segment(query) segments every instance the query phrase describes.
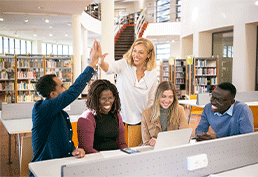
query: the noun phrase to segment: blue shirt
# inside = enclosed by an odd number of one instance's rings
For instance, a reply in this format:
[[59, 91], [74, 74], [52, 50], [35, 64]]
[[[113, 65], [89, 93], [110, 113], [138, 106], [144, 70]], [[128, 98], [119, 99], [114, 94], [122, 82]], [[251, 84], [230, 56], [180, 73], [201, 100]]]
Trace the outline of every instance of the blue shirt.
[[201, 115], [201, 119], [196, 129], [196, 134], [199, 135], [208, 131], [210, 125], [212, 129], [213, 129], [217, 136], [218, 137], [223, 137], [241, 134], [247, 133], [254, 132], [253, 119], [253, 115], [251, 109], [245, 104], [238, 101], [236, 101], [233, 106], [230, 107], [228, 111], [227, 111], [223, 114], [218, 115], [217, 113], [212, 112], [210, 103], [205, 106], [203, 111]]
[[87, 67], [82, 74], [81, 73], [72, 86], [57, 97], [52, 99], [40, 100], [36, 102], [32, 111], [32, 121], [33, 123], [32, 132], [33, 162], [51, 159], [66, 157], [71, 156], [74, 149], [75, 149], [74, 145], [72, 141], [72, 129], [70, 120], [69, 116], [66, 112], [62, 110], [64, 108], [74, 101], [78, 97], [92, 77], [94, 72], [93, 68]]

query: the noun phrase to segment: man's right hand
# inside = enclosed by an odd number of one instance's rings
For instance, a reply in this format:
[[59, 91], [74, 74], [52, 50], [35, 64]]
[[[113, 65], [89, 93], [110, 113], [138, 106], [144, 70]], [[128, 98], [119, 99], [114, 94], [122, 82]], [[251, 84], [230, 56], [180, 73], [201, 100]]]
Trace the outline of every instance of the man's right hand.
[[201, 134], [203, 135], [197, 135], [196, 137], [196, 141], [200, 141], [209, 140], [213, 139], [211, 136], [206, 133]]
[[90, 52], [90, 59], [89, 66], [90, 66], [94, 69], [95, 69], [97, 62], [98, 64], [99, 58], [102, 54], [100, 43], [94, 39], [94, 42]]

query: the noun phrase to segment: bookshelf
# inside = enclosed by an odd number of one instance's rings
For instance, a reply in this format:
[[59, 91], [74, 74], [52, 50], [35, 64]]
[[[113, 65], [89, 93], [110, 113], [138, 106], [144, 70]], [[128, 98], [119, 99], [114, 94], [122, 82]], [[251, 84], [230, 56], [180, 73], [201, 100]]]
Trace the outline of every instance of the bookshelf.
[[186, 76], [187, 70], [186, 63], [186, 59], [175, 59], [174, 62], [174, 72], [173, 74], [175, 89], [176, 90], [178, 99], [183, 99], [183, 97], [186, 93], [186, 86], [187, 88], [186, 81]]
[[60, 77], [64, 83], [68, 88], [72, 83], [72, 57], [56, 57], [34, 56], [19, 56], [15, 55], [13, 56], [0, 56], [0, 68], [1, 72], [0, 79], [0, 102], [12, 103], [27, 102], [32, 102], [41, 99], [37, 94], [35, 89], [37, 80], [43, 75], [52, 73], [57, 75], [57, 77]]
[[195, 64], [194, 71], [194, 88], [195, 94], [202, 93], [208, 93], [215, 89], [216, 86], [218, 82], [218, 66], [219, 58], [217, 57], [212, 57], [208, 58], [202, 57], [198, 57], [194, 58], [194, 66]]
[[169, 61], [168, 60], [164, 60], [161, 62], [160, 69], [160, 82], [165, 81], [171, 81], [173, 72], [172, 69], [172, 65], [169, 65]]
[[0, 102], [6, 102], [8, 103], [15, 102], [14, 98], [15, 94], [14, 90], [15, 76], [14, 78], [15, 68], [15, 58], [11, 56], [1, 56], [0, 59], [0, 72], [1, 70], [0, 79]]

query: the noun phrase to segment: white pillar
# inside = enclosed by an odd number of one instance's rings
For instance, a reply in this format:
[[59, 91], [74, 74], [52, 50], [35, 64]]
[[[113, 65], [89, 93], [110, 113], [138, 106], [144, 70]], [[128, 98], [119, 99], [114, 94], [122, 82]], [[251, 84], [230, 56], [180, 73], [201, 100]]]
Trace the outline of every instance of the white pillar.
[[257, 25], [247, 25], [243, 23], [239, 23], [234, 25], [234, 34], [233, 39], [234, 49], [233, 51], [234, 55], [233, 59], [232, 78], [232, 82], [235, 86], [238, 92], [249, 91], [254, 91], [255, 89], [255, 77], [256, 55], [255, 50], [256, 44], [256, 36], [257, 32], [256, 31]]
[[[84, 29], [83, 32], [83, 47], [82, 56], [81, 69], [82, 71], [87, 67], [88, 63], [88, 55], [89, 57], [88, 50], [88, 30]], [[88, 94], [88, 87], [86, 86], [82, 93], [83, 94]]]
[[[106, 56], [105, 61], [109, 63], [114, 62], [114, 0], [102, 0], [101, 3], [101, 40], [102, 52], [104, 53], [108, 53], [108, 56]], [[114, 75], [107, 75], [102, 71], [99, 70], [99, 78], [102, 79], [106, 79], [113, 83], [114, 83]]]
[[73, 57], [74, 55], [73, 62], [73, 81], [80, 75], [81, 71], [81, 30], [80, 15], [73, 15], [72, 17], [72, 21], [73, 39]]

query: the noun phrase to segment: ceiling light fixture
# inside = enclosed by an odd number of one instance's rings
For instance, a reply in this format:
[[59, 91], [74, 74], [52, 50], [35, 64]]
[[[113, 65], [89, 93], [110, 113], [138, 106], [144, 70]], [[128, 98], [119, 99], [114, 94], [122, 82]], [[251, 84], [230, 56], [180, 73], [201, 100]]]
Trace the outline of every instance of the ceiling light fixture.
[[4, 21], [4, 18], [2, 12], [0, 15], [0, 21]]
[[173, 43], [176, 41], [172, 40], [172, 44]]
[[34, 37], [38, 36], [36, 35], [38, 34], [34, 33]]
[[24, 21], [26, 24], [28, 21], [28, 19], [26, 15]]
[[49, 28], [54, 28], [51, 26], [49, 26]]
[[47, 17], [46, 16], [45, 22], [48, 23], [49, 23], [49, 21]]
[[50, 38], [52, 35], [53, 34], [49, 34]]
[[15, 37], [19, 36], [18, 35], [17, 30], [15, 33]]
[[68, 35], [66, 31], [65, 34], [66, 38]]
[[258, 0], [255, 2], [255, 6], [256, 4], [258, 7]]
[[73, 24], [71, 22], [67, 22], [67, 25], [70, 26]]

